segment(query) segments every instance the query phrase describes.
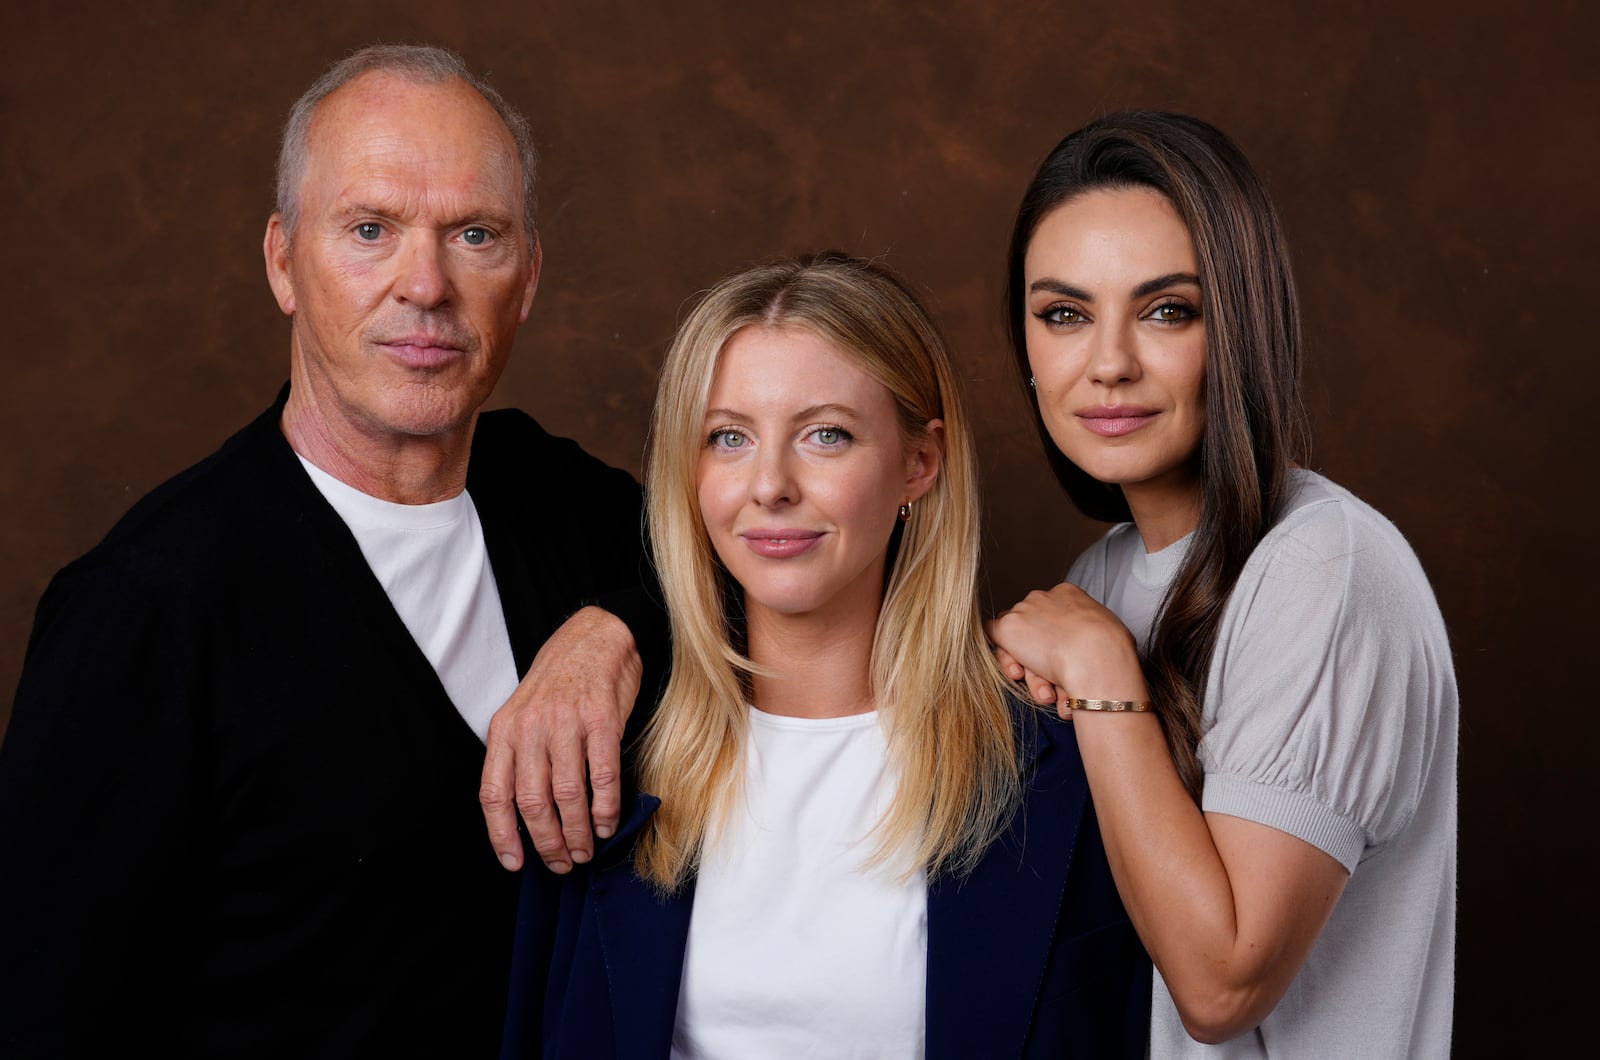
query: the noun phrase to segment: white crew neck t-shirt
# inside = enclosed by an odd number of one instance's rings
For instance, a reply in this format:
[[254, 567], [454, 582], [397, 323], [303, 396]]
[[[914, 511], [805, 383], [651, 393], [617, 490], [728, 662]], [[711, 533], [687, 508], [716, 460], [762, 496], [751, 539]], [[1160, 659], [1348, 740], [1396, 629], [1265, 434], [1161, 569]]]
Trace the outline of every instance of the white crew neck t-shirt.
[[475, 506], [465, 490], [455, 497], [433, 504], [409, 505], [382, 500], [359, 491], [299, 457], [313, 483], [353, 534], [363, 555], [413, 639], [433, 667], [453, 705], [481, 740], [486, 740], [490, 718], [515, 689], [518, 679], [500, 600]]
[[722, 831], [709, 839], [697, 878], [671, 1055], [675, 1058], [915, 1058], [924, 1053], [927, 910], [927, 877], [919, 872], [900, 882], [894, 866], [867, 871], [862, 864], [875, 850], [873, 831], [892, 802], [896, 786], [878, 713], [816, 719], [772, 715], [750, 708], [743, 794]]

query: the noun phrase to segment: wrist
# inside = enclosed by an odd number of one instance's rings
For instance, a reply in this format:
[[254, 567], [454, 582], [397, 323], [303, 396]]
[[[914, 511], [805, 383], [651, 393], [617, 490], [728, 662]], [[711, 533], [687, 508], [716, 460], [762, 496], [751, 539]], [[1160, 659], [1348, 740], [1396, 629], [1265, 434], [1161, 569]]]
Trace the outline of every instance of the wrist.
[[1069, 697], [1090, 700], [1112, 702], [1148, 702], [1150, 697], [1135, 643], [1132, 636], [1123, 631], [1123, 636], [1092, 645], [1080, 644], [1066, 657], [1057, 663], [1065, 680], [1058, 683]]

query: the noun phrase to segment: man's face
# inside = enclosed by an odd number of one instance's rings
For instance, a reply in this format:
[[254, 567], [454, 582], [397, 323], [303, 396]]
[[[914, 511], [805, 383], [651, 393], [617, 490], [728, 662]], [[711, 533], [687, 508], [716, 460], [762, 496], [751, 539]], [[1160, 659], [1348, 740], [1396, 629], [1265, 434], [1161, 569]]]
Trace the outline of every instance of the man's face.
[[337, 90], [320, 103], [311, 126], [296, 229], [291, 240], [275, 214], [265, 239], [268, 273], [281, 308], [292, 316], [292, 380], [329, 429], [344, 437], [364, 439], [379, 450], [468, 428], [503, 370], [517, 328], [526, 319], [537, 281], [538, 258], [525, 227], [520, 162], [513, 139], [492, 107], [462, 81], [421, 86], [384, 73], [367, 73]]

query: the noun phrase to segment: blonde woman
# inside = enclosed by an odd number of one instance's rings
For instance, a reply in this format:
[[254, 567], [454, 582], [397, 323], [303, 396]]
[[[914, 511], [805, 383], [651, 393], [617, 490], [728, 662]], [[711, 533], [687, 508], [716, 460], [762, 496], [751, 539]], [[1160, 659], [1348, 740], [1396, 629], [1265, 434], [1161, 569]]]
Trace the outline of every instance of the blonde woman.
[[[943, 342], [913, 295], [881, 267], [833, 253], [753, 269], [717, 284], [683, 323], [661, 373], [647, 471], [652, 538], [673, 629], [673, 674], [636, 758], [641, 797], [616, 834], [569, 877], [527, 871], [506, 1055], [684, 1057], [1144, 1056], [1150, 969], [1112, 884], [1071, 726], [1013, 699], [984, 639], [977, 602], [979, 505], [971, 438]], [[553, 890], [562, 891], [558, 919], [544, 916]]]

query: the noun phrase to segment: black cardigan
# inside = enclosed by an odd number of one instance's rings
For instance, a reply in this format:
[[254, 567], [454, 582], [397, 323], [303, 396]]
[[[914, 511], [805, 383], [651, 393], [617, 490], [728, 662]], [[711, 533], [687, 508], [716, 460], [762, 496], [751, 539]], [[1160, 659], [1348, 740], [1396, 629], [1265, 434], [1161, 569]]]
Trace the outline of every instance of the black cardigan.
[[[152, 1052], [165, 1056], [491, 1056], [499, 1044], [518, 880], [497, 865], [476, 803], [484, 748], [454, 708], [344, 526], [305, 474], [278, 428], [280, 402], [204, 461], [146, 496], [94, 550], [59, 573], [41, 601], [0, 762], [0, 1054], [20, 1056]], [[647, 689], [664, 661], [664, 627], [642, 558], [639, 486], [516, 411], [480, 416], [467, 477], [498, 584], [518, 673], [526, 672], [539, 645], [571, 611], [598, 598], [629, 621], [647, 654]]]

